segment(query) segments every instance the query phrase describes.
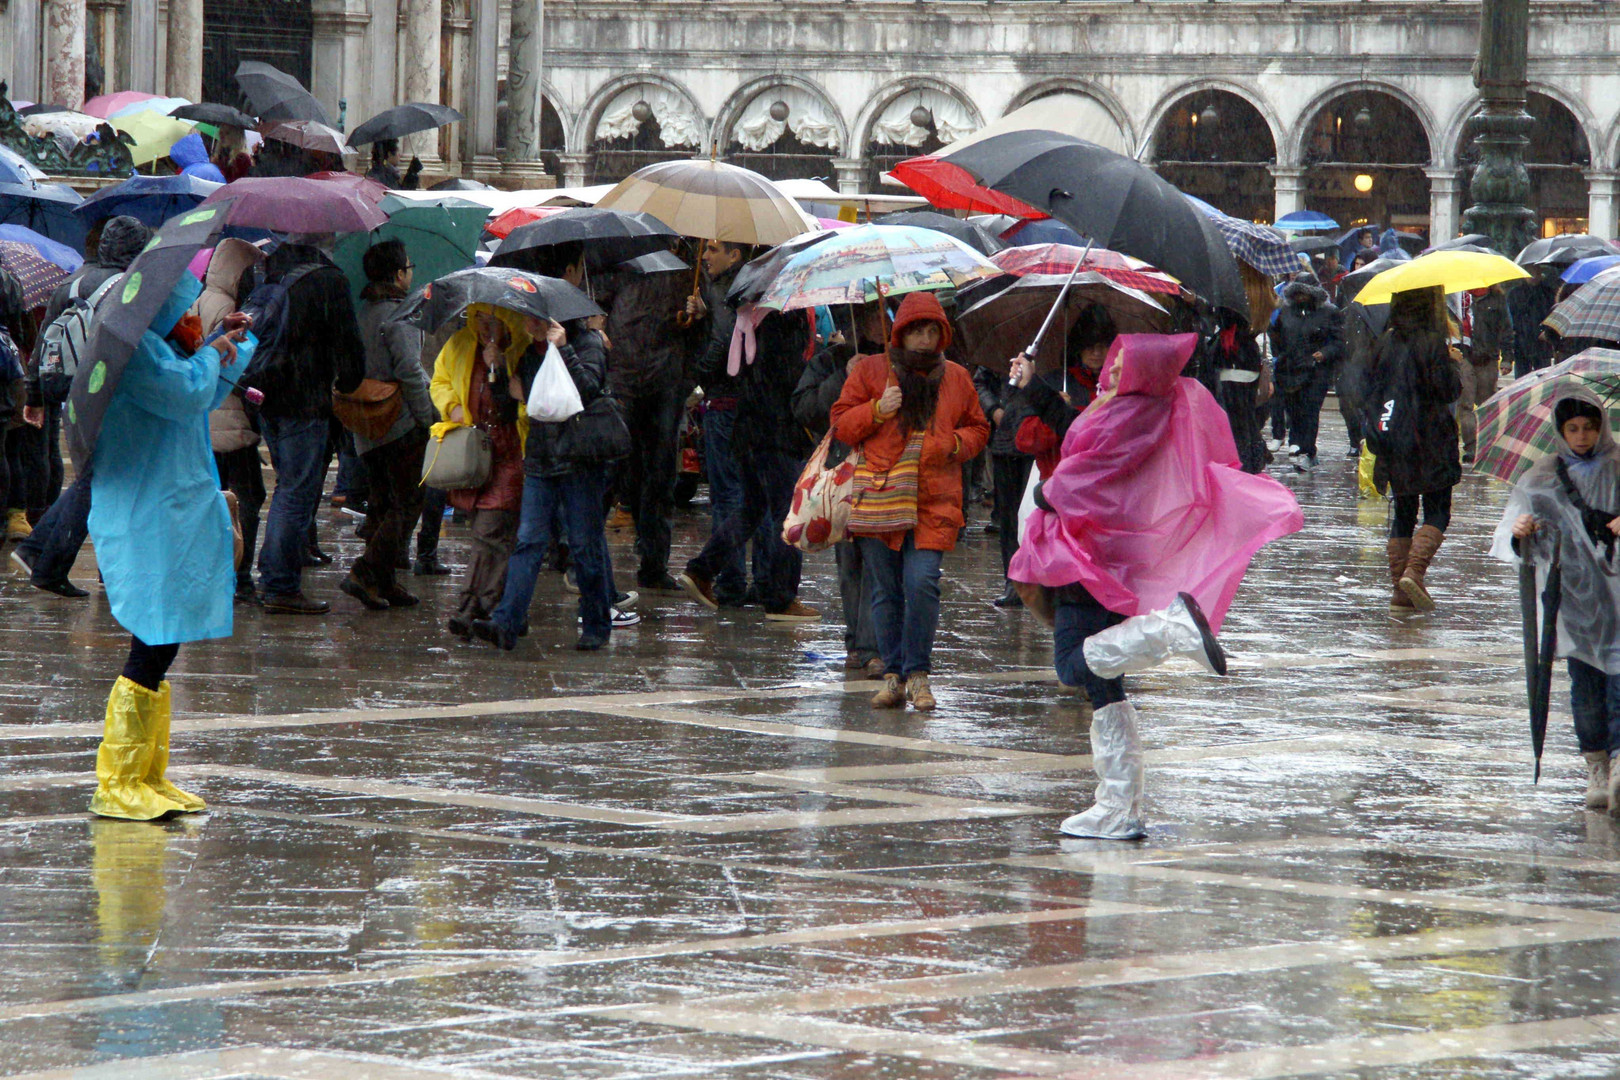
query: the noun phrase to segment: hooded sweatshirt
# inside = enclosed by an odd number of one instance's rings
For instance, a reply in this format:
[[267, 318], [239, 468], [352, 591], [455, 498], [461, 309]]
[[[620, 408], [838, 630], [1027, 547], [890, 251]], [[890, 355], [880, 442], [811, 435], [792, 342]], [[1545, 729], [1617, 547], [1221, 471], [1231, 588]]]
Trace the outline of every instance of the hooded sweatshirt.
[[201, 136], [194, 132], [175, 142], [168, 155], [183, 175], [192, 176], [201, 180], [222, 184], [226, 182], [225, 177], [218, 167], [211, 162]]
[[94, 258], [86, 261], [81, 269], [55, 290], [47, 306], [43, 325], [47, 325], [61, 314], [67, 307], [73, 283], [80, 280], [77, 295], [85, 299], [109, 279], [123, 273], [149, 241], [152, 234], [150, 228], [134, 217], [120, 215], [108, 219], [103, 227]]

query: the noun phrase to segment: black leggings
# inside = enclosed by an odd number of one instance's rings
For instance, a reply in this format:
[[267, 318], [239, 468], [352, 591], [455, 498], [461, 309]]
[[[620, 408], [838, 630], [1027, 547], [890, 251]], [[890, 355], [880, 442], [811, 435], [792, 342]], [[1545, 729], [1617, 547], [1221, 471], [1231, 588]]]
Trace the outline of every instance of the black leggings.
[[122, 673], [124, 677], [151, 691], [157, 691], [164, 677], [177, 655], [179, 643], [151, 646], [132, 636], [130, 652]]
[[1446, 488], [1436, 491], [1418, 494], [1392, 496], [1393, 506], [1390, 533], [1391, 538], [1411, 538], [1416, 530], [1420, 498], [1422, 503], [1423, 524], [1445, 532], [1450, 524], [1452, 489]]

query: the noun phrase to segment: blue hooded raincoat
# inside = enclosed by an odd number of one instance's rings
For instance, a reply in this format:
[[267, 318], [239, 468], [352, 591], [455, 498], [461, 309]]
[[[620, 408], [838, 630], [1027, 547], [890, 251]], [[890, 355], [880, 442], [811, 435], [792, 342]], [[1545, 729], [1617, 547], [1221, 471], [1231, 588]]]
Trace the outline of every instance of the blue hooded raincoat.
[[238, 344], [236, 362], [223, 366], [220, 352], [206, 344], [190, 357], [182, 356], [165, 337], [202, 290], [197, 278], [187, 273], [151, 323], [124, 370], [105, 415], [96, 445], [89, 526], [113, 615], [121, 625], [149, 646], [231, 636], [235, 579], [232, 532], [211, 449], [208, 414], [220, 404], [251, 357], [255, 339]]

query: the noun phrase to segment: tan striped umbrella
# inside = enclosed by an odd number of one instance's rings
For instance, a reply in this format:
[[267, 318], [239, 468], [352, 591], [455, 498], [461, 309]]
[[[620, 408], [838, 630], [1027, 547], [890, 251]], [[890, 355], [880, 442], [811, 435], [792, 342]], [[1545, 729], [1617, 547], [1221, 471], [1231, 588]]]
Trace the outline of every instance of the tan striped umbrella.
[[740, 244], [775, 246], [800, 234], [817, 231], [820, 226], [768, 179], [757, 172], [715, 160], [693, 159], [663, 162], [644, 167], [619, 183], [596, 204], [599, 209], [648, 213], [684, 236]]

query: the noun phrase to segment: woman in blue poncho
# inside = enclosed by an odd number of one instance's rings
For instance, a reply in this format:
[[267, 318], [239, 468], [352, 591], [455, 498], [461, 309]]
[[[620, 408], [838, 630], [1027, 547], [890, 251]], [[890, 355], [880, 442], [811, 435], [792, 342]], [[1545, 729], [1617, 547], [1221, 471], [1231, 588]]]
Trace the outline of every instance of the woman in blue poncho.
[[187, 273], [147, 328], [115, 387], [96, 441], [89, 526], [113, 615], [133, 636], [128, 660], [110, 695], [97, 762], [98, 787], [89, 809], [98, 815], [141, 821], [205, 808], [203, 801], [166, 781], [170, 721], [170, 685], [163, 679], [182, 642], [230, 636], [235, 576], [230, 513], [221, 491], [211, 449], [208, 419], [251, 356], [253, 339], [246, 335], [247, 315], [228, 315], [219, 334], [204, 344], [197, 316], [183, 316], [201, 292], [201, 282]]

